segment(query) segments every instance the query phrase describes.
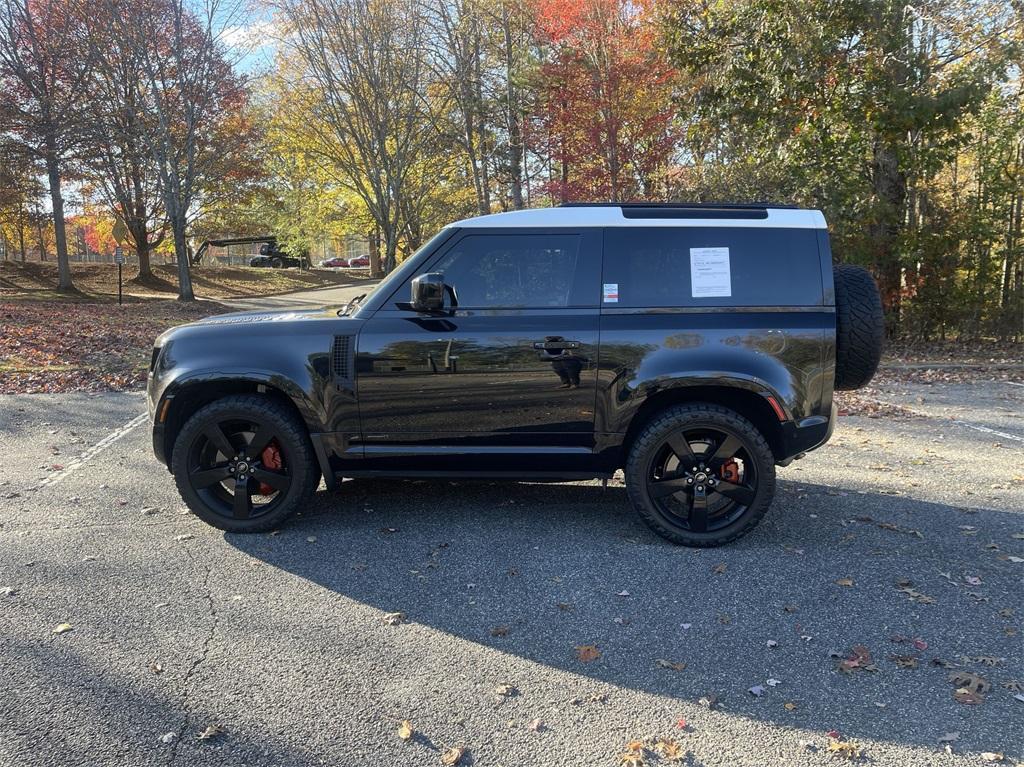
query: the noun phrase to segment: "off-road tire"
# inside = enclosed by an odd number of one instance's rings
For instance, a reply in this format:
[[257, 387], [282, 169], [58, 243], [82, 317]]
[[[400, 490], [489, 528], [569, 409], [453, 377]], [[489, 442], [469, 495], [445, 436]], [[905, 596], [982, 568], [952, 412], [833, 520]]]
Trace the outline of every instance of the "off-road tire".
[[[765, 515], [773, 499], [775, 491], [775, 466], [774, 455], [763, 435], [750, 421], [728, 408], [706, 403], [695, 403], [671, 407], [658, 413], [644, 426], [631, 447], [624, 471], [628, 495], [635, 510], [646, 525], [659, 535], [674, 543], [692, 547], [716, 547], [732, 542], [751, 531]], [[647, 493], [647, 476], [654, 454], [671, 434], [679, 430], [702, 427], [724, 428], [740, 439], [747, 453], [756, 464], [758, 479], [754, 500], [737, 520], [720, 530], [703, 533], [696, 533], [677, 525], [659, 511]]]
[[[245, 533], [265, 532], [276, 528], [304, 506], [318, 485], [321, 474], [305, 425], [284, 405], [267, 396], [243, 394], [227, 396], [202, 407], [189, 418], [176, 437], [171, 459], [171, 468], [178, 490], [189, 509], [198, 517], [213, 526], [230, 532]], [[243, 419], [254, 418], [272, 424], [282, 451], [287, 457], [287, 463], [292, 482], [282, 501], [273, 511], [253, 519], [237, 520], [224, 517], [208, 506], [191, 485], [188, 476], [190, 447], [196, 438], [210, 422], [235, 417]]]
[[833, 268], [835, 292], [836, 318], [836, 357], [835, 390], [851, 390], [863, 387], [871, 380], [878, 366], [882, 352], [884, 335], [884, 318], [880, 295], [876, 284], [870, 273], [862, 267], [850, 265], [837, 265]]

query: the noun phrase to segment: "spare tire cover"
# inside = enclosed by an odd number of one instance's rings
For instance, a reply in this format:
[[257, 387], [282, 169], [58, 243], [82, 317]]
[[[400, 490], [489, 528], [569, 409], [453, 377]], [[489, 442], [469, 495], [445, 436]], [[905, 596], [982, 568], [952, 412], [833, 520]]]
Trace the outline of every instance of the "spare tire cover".
[[835, 390], [851, 390], [865, 386], [873, 377], [881, 357], [884, 334], [884, 320], [881, 299], [875, 280], [865, 268], [851, 265], [836, 265], [833, 270], [834, 276], [836, 312], [836, 357]]

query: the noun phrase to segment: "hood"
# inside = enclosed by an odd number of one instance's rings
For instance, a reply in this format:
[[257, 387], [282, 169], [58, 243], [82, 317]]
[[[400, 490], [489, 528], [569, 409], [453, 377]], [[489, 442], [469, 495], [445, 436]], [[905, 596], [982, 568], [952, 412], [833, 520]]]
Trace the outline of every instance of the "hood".
[[315, 334], [323, 332], [320, 322], [330, 321], [332, 331], [339, 327], [338, 323], [354, 322], [353, 318], [339, 315], [342, 305], [304, 310], [246, 311], [215, 315], [171, 328], [160, 335], [156, 342], [158, 347], [173, 339], [182, 339], [194, 337], [226, 336], [256, 338], [277, 338], [291, 334]]

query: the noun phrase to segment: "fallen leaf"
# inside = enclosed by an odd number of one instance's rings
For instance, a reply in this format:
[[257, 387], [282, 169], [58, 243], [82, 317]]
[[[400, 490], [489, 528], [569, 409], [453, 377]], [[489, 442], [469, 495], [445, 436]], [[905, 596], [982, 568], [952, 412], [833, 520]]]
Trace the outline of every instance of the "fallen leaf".
[[756, 685], [750, 688], [749, 688], [748, 692], [756, 697], [761, 697], [767, 689], [761, 685]]
[[949, 680], [958, 688], [964, 688], [973, 693], [984, 694], [990, 690], [991, 686], [987, 680], [980, 676], [971, 672], [965, 671], [956, 671], [949, 676]]
[[159, 663], [150, 663], [149, 670], [156, 674], [161, 674], [164, 670], [163, 666]]
[[403, 612], [386, 613], [382, 619], [384, 623], [390, 626], [394, 626], [402, 623], [407, 619]]
[[980, 757], [981, 755], [982, 760], [988, 762], [1000, 762], [1004, 761], [1004, 754], [1000, 752], [981, 752]]
[[207, 727], [199, 734], [198, 738], [201, 740], [206, 740], [214, 738], [223, 733], [223, 729], [218, 724], [214, 724]]
[[855, 585], [855, 582], [852, 578], [846, 577], [835, 580], [835, 584], [840, 586], [847, 587], [851, 587]]
[[615, 595], [621, 597], [626, 597], [630, 596], [630, 592], [626, 590], [622, 590]]
[[507, 636], [510, 630], [508, 626], [498, 626], [490, 629], [490, 635], [496, 637], [502, 637]]
[[593, 661], [601, 657], [601, 653], [596, 645], [584, 645], [575, 647], [578, 660], [585, 663]]
[[1002, 665], [1004, 658], [991, 656], [975, 656], [966, 658], [969, 662], [973, 662], [992, 667]]
[[698, 699], [698, 703], [703, 706], [709, 709], [714, 709], [718, 703], [718, 699], [716, 695], [707, 695], [702, 697]]
[[831, 755], [839, 757], [854, 760], [863, 758], [864, 754], [864, 750], [854, 741], [842, 741], [834, 739], [829, 742], [827, 750]]
[[466, 753], [466, 748], [460, 746], [449, 748], [442, 753], [440, 762], [448, 767], [452, 767], [459, 764]]
[[782, 606], [783, 611], [787, 613], [794, 613], [799, 610], [798, 606], [790, 604]]
[[1024, 683], [1016, 680], [1012, 680], [1001, 683], [1001, 686], [1006, 689], [1016, 692], [1024, 692]]
[[679, 761], [683, 759], [684, 753], [680, 745], [672, 739], [661, 737], [656, 740], [653, 745], [653, 749], [659, 756], [668, 761]]
[[782, 682], [780, 680], [772, 678], [766, 679], [766, 684], [771, 687], [779, 686]]
[[681, 671], [685, 669], [687, 665], [685, 662], [674, 662], [660, 658], [655, 660], [655, 664], [660, 668], [677, 671]]
[[16, 594], [17, 590], [12, 587], [2, 587], [0, 590], [0, 595], [7, 596], [12, 596]]
[[687, 730], [688, 724], [685, 718], [680, 717], [676, 724], [677, 728]]
[[719, 563], [714, 566], [712, 570], [714, 574], [724, 574], [727, 569], [727, 563]]
[[397, 733], [399, 738], [403, 740], [408, 740], [412, 738], [415, 732], [410, 720], [403, 720], [400, 724]]
[[185, 533], [187, 534], [183, 534], [175, 536], [174, 540], [179, 542], [184, 541], [190, 540], [195, 537], [191, 534]]
[[73, 630], [73, 626], [68, 623], [61, 623], [53, 628], [52, 633], [59, 635], [69, 632]]
[[544, 723], [540, 718], [535, 718], [528, 724], [527, 729], [534, 732], [538, 732], [542, 731], [545, 727]]
[[626, 744], [624, 752], [619, 755], [619, 764], [623, 767], [640, 767], [644, 764], [645, 746], [644, 742], [638, 739], [634, 739]]
[[974, 586], [978, 586], [982, 585], [982, 578], [975, 576], [964, 576], [963, 581], [969, 585]]
[[495, 689], [495, 694], [500, 697], [515, 697], [518, 693], [518, 689], [513, 685], [506, 683], [498, 685]]
[[165, 744], [171, 744], [177, 737], [177, 733], [173, 732], [167, 732], [158, 739]]
[[913, 669], [918, 667], [918, 660], [916, 657], [907, 655], [893, 655], [889, 657], [899, 668], [908, 668]]
[[308, 536], [305, 540], [309, 543], [315, 543], [317, 540], [316, 536]]
[[767, 640], [766, 644], [769, 649], [770, 649], [778, 647], [778, 642], [775, 640]]
[[784, 708], [788, 711], [793, 711], [798, 708], [797, 704], [793, 702], [784, 702]]

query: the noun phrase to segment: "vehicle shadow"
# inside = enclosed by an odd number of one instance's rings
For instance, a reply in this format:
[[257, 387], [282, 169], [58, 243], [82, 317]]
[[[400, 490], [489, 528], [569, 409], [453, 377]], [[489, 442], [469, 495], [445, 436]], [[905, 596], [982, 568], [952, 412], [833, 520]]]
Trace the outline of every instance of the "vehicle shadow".
[[[676, 547], [653, 535], [634, 517], [622, 486], [431, 482], [352, 481], [333, 494], [319, 493], [299, 520], [275, 536], [224, 536], [239, 551], [346, 597], [452, 636], [592, 680], [690, 703], [714, 695], [727, 713], [787, 727], [932, 748], [946, 731], [961, 730], [958, 748], [1021, 753], [1024, 743], [997, 723], [1009, 721], [1019, 705], [1000, 683], [1023, 678], [1017, 620], [1023, 603], [1013, 565], [987, 544], [999, 540], [1009, 550], [1020, 515], [989, 510], [971, 510], [900, 497], [782, 481], [773, 510], [757, 530], [728, 547], [708, 551]], [[984, 706], [965, 706], [953, 700], [949, 664], [982, 674], [993, 684]], [[838, 662], [860, 644], [868, 648], [877, 671], [840, 672]], [[578, 659], [575, 648], [595, 644], [601, 657], [587, 664]], [[961, 656], [1000, 658], [997, 667], [982, 666]], [[978, 535], [958, 535], [966, 518]], [[682, 671], [665, 668], [658, 659], [687, 665]], [[317, 556], [311, 556], [306, 537], [317, 536]], [[981, 581], [970, 586], [963, 574]]]
[[[43, 642], [11, 639], [3, 644], [4, 657], [16, 660], [0, 671], [0, 689], [5, 690], [0, 702], [0, 763], [7, 765], [66, 765], [239, 764], [269, 764], [296, 767], [323, 763], [320, 759], [293, 747], [257, 721], [244, 722], [234, 715], [225, 732], [206, 742], [196, 736], [210, 722], [223, 722], [217, 709], [206, 700], [183, 700], [180, 688], [187, 683], [187, 666], [176, 668], [159, 677], [143, 669], [113, 669], [67, 647]], [[169, 742], [161, 739], [169, 732], [177, 736]]]

